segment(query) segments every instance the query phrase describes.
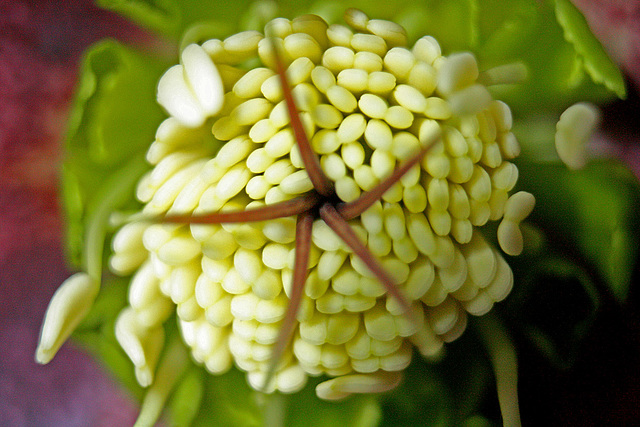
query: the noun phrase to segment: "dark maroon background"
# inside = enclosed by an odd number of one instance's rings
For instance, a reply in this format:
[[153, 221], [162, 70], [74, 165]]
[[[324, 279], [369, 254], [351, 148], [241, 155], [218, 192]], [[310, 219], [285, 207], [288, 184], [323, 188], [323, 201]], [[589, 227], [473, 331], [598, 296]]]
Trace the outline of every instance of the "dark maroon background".
[[[94, 7], [90, 0], [42, 1], [0, 0], [0, 426], [127, 426], [135, 420], [136, 408], [127, 395], [86, 354], [67, 344], [48, 366], [38, 366], [33, 360], [41, 320], [48, 302], [56, 288], [68, 275], [61, 249], [61, 223], [57, 201], [57, 170], [61, 154], [60, 143], [78, 69], [78, 61], [82, 51], [91, 43], [108, 35], [136, 44], [150, 46], [154, 43], [149, 36], [115, 16]], [[587, 341], [584, 353], [573, 370], [558, 374], [526, 351], [521, 358], [521, 391], [523, 416], [526, 421], [535, 419], [550, 425], [640, 425], [638, 378], [640, 355], [636, 339], [629, 339], [629, 334], [637, 334], [637, 294], [636, 290], [632, 302], [623, 314], [611, 304]], [[640, 1], [574, 0], [586, 12], [594, 29], [635, 83], [640, 85]], [[599, 136], [602, 150], [625, 158], [640, 176], [640, 162], [637, 94], [631, 100], [606, 107], [604, 130]]]

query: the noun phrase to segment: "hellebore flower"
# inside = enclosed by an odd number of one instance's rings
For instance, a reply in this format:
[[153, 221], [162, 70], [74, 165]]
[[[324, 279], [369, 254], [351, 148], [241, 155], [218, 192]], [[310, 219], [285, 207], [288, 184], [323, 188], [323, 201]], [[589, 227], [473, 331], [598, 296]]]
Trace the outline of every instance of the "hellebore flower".
[[[133, 366], [138, 387], [147, 388], [138, 423], [153, 424], [170, 398], [176, 425], [197, 420], [206, 382], [225, 400], [234, 393], [252, 397], [234, 423], [285, 418], [281, 393], [305, 393], [310, 376], [317, 396], [323, 400], [342, 400], [353, 394], [367, 395], [361, 400], [346, 399], [345, 405], [360, 405], [356, 411], [379, 402], [369, 395], [395, 389], [410, 366], [414, 349], [432, 363], [443, 358], [444, 344], [459, 339], [469, 323], [469, 316], [482, 317], [511, 292], [515, 273], [507, 260], [523, 253], [538, 264], [545, 245], [544, 229], [519, 226], [532, 213], [536, 198], [530, 192], [518, 189], [520, 172], [515, 160], [521, 151], [510, 106], [499, 100], [502, 94], [514, 101], [514, 111], [524, 115], [531, 104], [552, 104], [551, 111], [566, 107], [566, 101], [545, 100], [563, 92], [572, 103], [587, 85], [576, 70], [566, 82], [554, 82], [540, 99], [529, 96], [549, 79], [549, 70], [531, 69], [514, 53], [522, 40], [509, 40], [510, 24], [495, 30], [477, 54], [460, 49], [464, 43], [449, 38], [457, 53], [444, 54], [436, 38], [418, 32], [419, 24], [408, 11], [402, 18], [408, 29], [390, 20], [372, 19], [358, 8], [344, 11], [344, 23], [330, 23], [316, 14], [272, 19], [259, 25], [252, 12], [272, 13], [275, 5], [259, 1], [250, 9], [246, 26], [252, 28], [219, 38], [204, 35], [211, 28], [199, 23], [185, 34], [178, 63], [165, 70], [157, 86], [157, 101], [169, 115], [158, 125], [164, 114], [142, 94], [148, 93], [146, 70], [159, 76], [166, 63], [148, 64], [134, 52], [122, 50], [120, 60], [131, 73], [110, 86], [91, 85], [85, 94], [111, 96], [118, 90], [133, 101], [120, 114], [134, 132], [113, 125], [112, 139], [89, 137], [89, 150], [84, 152], [82, 128], [87, 112], [72, 123], [72, 150], [77, 157], [67, 164], [65, 185], [70, 220], [70, 251], [83, 271], [68, 279], [54, 296], [46, 315], [36, 359], [46, 364], [85, 317], [86, 331], [107, 325]], [[495, 371], [504, 423], [518, 425], [515, 354], [503, 327], [495, 317], [479, 320], [477, 330], [497, 367]], [[566, 110], [558, 123], [555, 141], [559, 158], [576, 169], [585, 165], [582, 147], [595, 126], [597, 113], [580, 103]], [[583, 68], [597, 82], [623, 95], [624, 86], [601, 54], [585, 48], [578, 40], [574, 67]], [[94, 72], [116, 73], [115, 46], [107, 42], [93, 51], [86, 64]], [[570, 42], [583, 30], [569, 2], [557, 1], [557, 18]], [[250, 388], [223, 387], [230, 381], [237, 385], [234, 366], [245, 373]], [[185, 351], [214, 376], [204, 381]], [[331, 22], [340, 6], [329, 4], [324, 12]], [[112, 272], [126, 279], [116, 279], [102, 273], [105, 260]], [[110, 250], [104, 251], [102, 242], [114, 230]], [[150, 146], [141, 137], [157, 126]], [[85, 171], [98, 164], [96, 177], [86, 178]], [[523, 153], [541, 149], [527, 140]], [[187, 410], [189, 394], [199, 403]], [[584, 132], [585, 116], [594, 124]], [[528, 75], [535, 83], [519, 86]], [[111, 292], [102, 282], [117, 283]], [[144, 116], [135, 115], [137, 109], [149, 110]]]

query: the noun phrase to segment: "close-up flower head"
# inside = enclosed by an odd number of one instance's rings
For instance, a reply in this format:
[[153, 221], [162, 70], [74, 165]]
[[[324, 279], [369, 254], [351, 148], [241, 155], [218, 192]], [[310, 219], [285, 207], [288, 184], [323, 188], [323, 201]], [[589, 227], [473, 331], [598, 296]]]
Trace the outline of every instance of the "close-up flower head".
[[[619, 118], [634, 111], [628, 96], [636, 97], [632, 61], [609, 57], [612, 30], [591, 33], [587, 3], [567, 0], [338, 1], [172, 1], [100, 0], [97, 5], [132, 20], [134, 45], [106, 38], [85, 50], [68, 119], [58, 178], [66, 255], [73, 272], [50, 297], [47, 309], [33, 314], [43, 320], [34, 354], [37, 364], [49, 364], [69, 341], [89, 353], [134, 402], [136, 426], [169, 425], [279, 426], [284, 425], [489, 425], [572, 424], [573, 409], [536, 412], [536, 396], [548, 386], [569, 401], [572, 391], [555, 372], [586, 372], [586, 348], [607, 342], [597, 330], [640, 331], [634, 316], [639, 238], [640, 169], [633, 170], [640, 154], [610, 141], [634, 136], [633, 125]], [[634, 388], [622, 382], [610, 398], [626, 397], [610, 410], [623, 423], [633, 418]], [[636, 336], [619, 352], [629, 361], [640, 352]]]

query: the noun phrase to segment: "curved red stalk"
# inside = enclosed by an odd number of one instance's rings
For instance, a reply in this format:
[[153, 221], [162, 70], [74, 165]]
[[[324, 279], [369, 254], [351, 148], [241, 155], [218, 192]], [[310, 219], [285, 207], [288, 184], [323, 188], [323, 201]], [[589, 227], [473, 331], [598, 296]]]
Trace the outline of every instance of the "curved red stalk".
[[309, 142], [300, 119], [298, 111], [293, 97], [291, 88], [286, 77], [286, 71], [283, 62], [276, 45], [272, 43], [276, 66], [282, 88], [283, 93], [291, 121], [291, 125], [301, 156], [302, 160], [312, 183], [317, 192], [326, 197], [334, 195], [334, 189], [333, 184], [324, 173], [321, 167], [318, 159]]
[[307, 211], [300, 214], [297, 219], [295, 242], [296, 242], [292, 286], [290, 293], [290, 301], [275, 343], [263, 387], [266, 390], [274, 375], [279, 361], [292, 338], [297, 322], [296, 318], [301, 301], [305, 282], [307, 277], [308, 269], [308, 264], [311, 242], [312, 229], [314, 218], [311, 212]]
[[392, 174], [377, 185], [372, 189], [364, 193], [358, 198], [351, 202], [338, 204], [337, 209], [340, 214], [345, 220], [349, 220], [355, 218], [360, 215], [378, 200], [414, 166], [419, 163], [440, 138], [440, 135], [434, 135], [421, 150], [398, 168], [394, 170]]
[[172, 223], [209, 224], [229, 223], [252, 222], [262, 221], [297, 215], [310, 210], [319, 202], [320, 198], [317, 193], [312, 192], [302, 196], [286, 201], [241, 211], [218, 212], [214, 213], [199, 215], [168, 215], [163, 218], [161, 222]]
[[328, 203], [324, 203], [319, 210], [320, 216], [325, 222], [353, 251], [365, 264], [369, 269], [383, 285], [388, 292], [397, 300], [402, 307], [405, 314], [409, 316], [412, 322], [419, 324], [414, 314], [409, 301], [402, 292], [396, 285], [393, 279], [370, 251], [360, 240], [355, 232], [348, 223], [346, 219], [342, 217], [335, 207]]

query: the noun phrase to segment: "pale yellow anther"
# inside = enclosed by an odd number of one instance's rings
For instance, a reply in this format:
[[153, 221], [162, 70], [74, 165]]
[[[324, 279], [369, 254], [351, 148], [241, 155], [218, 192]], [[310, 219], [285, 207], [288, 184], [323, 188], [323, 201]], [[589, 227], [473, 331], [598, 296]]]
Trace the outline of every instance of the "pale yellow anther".
[[449, 205], [450, 195], [449, 184], [446, 179], [437, 178], [433, 178], [428, 182], [427, 189], [427, 195], [430, 207], [434, 209], [445, 211]]
[[[395, 160], [391, 152], [382, 150], [383, 149], [377, 149], [372, 153], [371, 158], [371, 166], [373, 170], [374, 175], [379, 179], [383, 179], [389, 176], [393, 171], [395, 167]], [[402, 192], [402, 187], [400, 183], [396, 183], [400, 188], [400, 192]]]
[[478, 66], [475, 57], [469, 51], [448, 56], [438, 72], [438, 90], [443, 94], [448, 95], [454, 92], [458, 91], [471, 85], [476, 81], [479, 75]]
[[584, 167], [588, 159], [588, 152], [586, 146], [593, 133], [600, 121], [600, 113], [594, 105], [586, 103], [578, 103], [573, 105], [563, 112], [556, 126], [555, 143], [556, 150], [561, 160], [571, 169], [575, 170]]
[[265, 170], [264, 176], [268, 183], [275, 185], [279, 184], [284, 178], [295, 172], [295, 168], [291, 164], [290, 160], [283, 158], [283, 159], [276, 161]]
[[192, 260], [201, 253], [199, 242], [193, 239], [186, 229], [182, 232], [176, 235], [157, 249], [157, 254], [158, 258], [168, 265], [172, 265], [179, 266]]
[[471, 160], [475, 164], [481, 160], [483, 152], [483, 143], [478, 137], [474, 136], [472, 137], [465, 137], [467, 143], [468, 151], [467, 155]]
[[372, 19], [368, 21], [366, 29], [370, 32], [384, 39], [390, 47], [403, 46], [407, 45], [407, 34], [405, 29], [398, 24], [388, 20]]
[[336, 75], [343, 70], [353, 68], [355, 54], [352, 49], [340, 46], [334, 46], [326, 50], [322, 58], [322, 65], [327, 68]]
[[208, 257], [215, 260], [219, 260], [228, 257], [236, 250], [238, 246], [232, 234], [223, 229], [219, 229], [214, 233], [207, 240], [202, 242], [202, 252]]
[[262, 68], [256, 68], [249, 71], [241, 78], [236, 83], [233, 88], [233, 92], [240, 98], [253, 98], [261, 95], [261, 87], [266, 79], [274, 75], [274, 72], [270, 69], [260, 67]]
[[459, 115], [473, 115], [487, 108], [491, 102], [492, 98], [486, 87], [480, 84], [473, 84], [454, 93], [449, 96], [448, 101], [452, 111]]
[[521, 191], [511, 196], [505, 205], [504, 210], [504, 217], [498, 228], [498, 241], [502, 250], [509, 255], [518, 255], [522, 252], [523, 246], [523, 239], [522, 234], [519, 228], [519, 223], [527, 217], [533, 209], [535, 202], [534, 197], [529, 193]]
[[225, 293], [221, 299], [217, 301], [205, 310], [205, 319], [213, 326], [219, 327], [221, 328], [228, 325], [234, 320], [234, 316], [231, 312], [231, 308], [232, 296]]
[[436, 234], [435, 239], [436, 245], [436, 249], [435, 253], [429, 256], [431, 261], [439, 268], [447, 268], [451, 266], [455, 260], [454, 253], [455, 247], [452, 240], [447, 236], [437, 236]]
[[306, 321], [300, 322], [299, 330], [301, 338], [311, 344], [318, 345], [323, 345], [326, 341], [328, 316], [316, 311], [311, 318]]
[[408, 76], [406, 82], [410, 85], [418, 90], [425, 96], [430, 96], [435, 89], [437, 81], [437, 76], [436, 72], [432, 66], [425, 62], [420, 61], [415, 64]]
[[511, 132], [505, 132], [507, 133], [502, 133], [497, 136], [497, 141], [499, 145], [501, 152], [502, 156], [507, 159], [512, 159], [518, 156], [521, 150], [520, 145], [515, 135]]
[[469, 219], [473, 225], [479, 227], [485, 225], [489, 219], [491, 214], [491, 210], [490, 206], [488, 202], [480, 202], [470, 198], [469, 202], [470, 206], [470, 210]]
[[497, 126], [492, 114], [487, 111], [485, 111], [478, 114], [477, 116], [479, 127], [479, 135], [482, 141], [488, 144], [494, 142], [497, 136]]
[[378, 36], [370, 34], [358, 33], [353, 36], [351, 40], [351, 46], [354, 50], [359, 51], [366, 51], [374, 53], [380, 56], [382, 56], [386, 53], [387, 49], [387, 45], [384, 39]]
[[451, 156], [455, 157], [459, 157], [468, 154], [468, 145], [466, 140], [460, 131], [454, 127], [450, 126], [443, 126], [443, 138], [444, 146], [446, 150]]
[[355, 200], [359, 197], [361, 193], [361, 189], [352, 177], [348, 176], [343, 176], [336, 181], [335, 184], [336, 195], [344, 202], [350, 202]]
[[[358, 140], [364, 133], [367, 123], [366, 119], [362, 114], [354, 113], [344, 118], [337, 130], [337, 143], [340, 144], [349, 143]], [[334, 151], [339, 147], [336, 145], [331, 151]]]
[[337, 108], [332, 105], [328, 104], [318, 104], [312, 111], [312, 115], [313, 119], [318, 126], [322, 128], [331, 129], [336, 129], [340, 124], [343, 118], [342, 114]]
[[286, 194], [290, 194], [292, 195], [305, 193], [313, 189], [313, 185], [310, 179], [306, 170], [297, 171], [286, 177], [281, 181], [280, 186], [281, 190]]
[[426, 209], [427, 205], [427, 195], [424, 189], [421, 185], [416, 184], [412, 186], [404, 188], [403, 195], [403, 199], [404, 205], [409, 212], [413, 213], [417, 213], [422, 212]]
[[259, 42], [265, 37], [262, 34], [256, 31], [245, 31], [233, 35], [225, 39], [223, 44], [224, 50], [231, 54], [238, 55], [242, 55], [257, 52]]
[[514, 187], [517, 181], [519, 174], [518, 170], [515, 164], [508, 162], [503, 162], [499, 167], [491, 171], [491, 180], [494, 187], [498, 189], [509, 191]]
[[312, 72], [315, 66], [311, 59], [305, 56], [303, 56], [294, 60], [291, 64], [286, 71], [287, 78], [289, 83], [292, 87], [309, 80]]
[[427, 311], [427, 318], [430, 326], [436, 334], [440, 335], [444, 334], [453, 328], [457, 322], [460, 315], [458, 310], [458, 306], [453, 299], [447, 298], [443, 303]]
[[473, 226], [468, 219], [464, 219], [452, 218], [451, 235], [457, 242], [461, 244], [465, 244], [469, 242], [472, 237], [473, 231]]
[[249, 132], [249, 137], [255, 142], [261, 143], [268, 141], [272, 137], [273, 137], [278, 130], [274, 124], [267, 118], [257, 121], [250, 129]]
[[274, 74], [264, 80], [260, 88], [261, 92], [266, 99], [274, 103], [280, 102], [283, 99], [282, 88], [280, 84], [279, 76]]
[[417, 249], [423, 254], [428, 256], [434, 253], [437, 248], [434, 233], [427, 219], [424, 214], [411, 213], [407, 219], [407, 230]]
[[322, 129], [315, 133], [312, 138], [311, 143], [312, 147], [317, 154], [328, 154], [333, 153], [339, 148], [340, 144], [336, 131], [332, 129]]
[[368, 239], [370, 247], [371, 252], [376, 256], [381, 257], [388, 255], [391, 251], [393, 242], [389, 236], [384, 232], [370, 234]]
[[363, 70], [370, 73], [383, 70], [383, 62], [382, 57], [371, 52], [362, 51], [355, 54], [354, 64], [354, 68]]
[[351, 43], [351, 39], [353, 36], [353, 31], [349, 28], [343, 25], [333, 24], [328, 27], [327, 32], [327, 37], [332, 44], [337, 46], [350, 47]]
[[408, 109], [402, 106], [397, 105], [389, 107], [383, 119], [391, 126], [397, 129], [406, 129], [410, 127], [413, 123], [414, 116]]
[[275, 162], [275, 159], [267, 154], [266, 150], [263, 148], [257, 148], [249, 154], [246, 161], [246, 165], [252, 173], [260, 173], [264, 172], [267, 168]]
[[448, 175], [448, 179], [453, 182], [460, 184], [465, 183], [470, 180], [473, 175], [474, 171], [474, 164], [468, 156], [464, 156], [460, 157], [454, 158], [451, 161], [451, 167]]
[[260, 298], [266, 300], [272, 299], [278, 296], [281, 292], [283, 288], [283, 284], [280, 276], [273, 270], [267, 269], [263, 269], [262, 273], [257, 278], [254, 282], [251, 282], [251, 288], [254, 294]]
[[240, 126], [251, 125], [260, 120], [268, 117], [274, 104], [263, 98], [252, 98], [241, 104], [232, 111], [231, 116], [232, 120]]
[[462, 303], [465, 309], [471, 314], [476, 316], [480, 316], [484, 315], [490, 311], [493, 306], [494, 302], [486, 292], [480, 291], [472, 300], [466, 301]]
[[[347, 166], [353, 170], [354, 170], [362, 166], [365, 158], [365, 153], [364, 148], [360, 142], [356, 141], [346, 143], [341, 146], [341, 154], [342, 158]], [[364, 128], [363, 131], [364, 134]]]
[[384, 227], [389, 236], [394, 240], [398, 240], [402, 238], [406, 235], [405, 216], [402, 207], [397, 204], [384, 203], [383, 208]]
[[412, 86], [404, 84], [397, 85], [393, 93], [394, 99], [403, 107], [415, 113], [423, 113], [427, 106], [427, 100], [420, 91]]
[[235, 318], [242, 320], [251, 320], [255, 318], [256, 311], [258, 304], [262, 301], [259, 297], [252, 293], [247, 293], [240, 295], [232, 296], [230, 307], [231, 313]]
[[369, 17], [362, 11], [358, 9], [354, 8], [350, 8], [345, 11], [344, 15], [344, 19], [346, 23], [352, 27], [352, 28], [361, 32], [367, 32], [367, 26], [369, 21]]
[[[416, 154], [420, 148], [420, 142], [416, 136], [409, 132], [400, 131], [402, 132], [396, 132], [393, 136], [391, 151], [396, 158], [401, 161], [409, 159], [411, 156]], [[391, 107], [390, 110], [395, 107]]]
[[509, 195], [507, 190], [494, 189], [491, 194], [491, 198], [489, 199], [489, 203], [491, 211], [490, 220], [497, 220], [501, 219], [504, 214], [504, 209], [506, 205]]
[[497, 266], [495, 275], [491, 283], [485, 289], [486, 294], [496, 302], [502, 301], [510, 292], [513, 286], [514, 280], [513, 273], [510, 267], [501, 255], [496, 254], [497, 260]]
[[412, 49], [412, 51], [417, 59], [426, 63], [432, 65], [435, 60], [441, 56], [441, 49], [439, 44], [436, 39], [431, 36], [424, 36], [416, 41]]
[[393, 135], [391, 130], [385, 122], [381, 120], [374, 119], [368, 121], [364, 134], [365, 140], [370, 147], [375, 150], [380, 150], [389, 151], [392, 145]]
[[265, 143], [264, 147], [265, 153], [269, 156], [273, 158], [278, 158], [288, 154], [295, 143], [295, 139], [292, 131], [289, 127], [278, 132], [271, 138]]
[[398, 257], [398, 259], [407, 264], [411, 263], [417, 259], [418, 253], [417, 249], [410, 238], [406, 235], [400, 239], [393, 239], [393, 250], [394, 254]]
[[311, 79], [316, 88], [321, 92], [325, 94], [328, 89], [336, 84], [336, 79], [334, 75], [330, 70], [325, 67], [321, 66], [316, 66], [311, 73]]
[[454, 252], [454, 260], [450, 267], [437, 269], [438, 276], [442, 285], [447, 292], [451, 293], [456, 291], [462, 286], [466, 279], [468, 270], [465, 258], [459, 250], [455, 249]]
[[291, 34], [293, 31], [291, 21], [285, 18], [279, 17], [268, 22], [265, 26], [265, 34], [267, 37], [284, 38]]
[[421, 169], [419, 165], [416, 165], [411, 168], [400, 178], [400, 182], [405, 188], [414, 186], [419, 184], [421, 176]]
[[364, 323], [367, 334], [372, 338], [382, 341], [389, 341], [397, 337], [398, 333], [394, 316], [387, 311], [382, 303], [378, 303], [374, 308], [364, 313]]
[[264, 198], [267, 205], [274, 204], [290, 199], [292, 197], [282, 191], [279, 186], [275, 186], [268, 190]]
[[[278, 322], [284, 318], [288, 302], [289, 302], [288, 297], [281, 293], [276, 297], [269, 300], [259, 300], [259, 301], [256, 307], [255, 318], [258, 322], [269, 324]], [[272, 355], [270, 354], [266, 356], [268, 358]]]
[[314, 63], [319, 63], [322, 56], [322, 49], [318, 42], [310, 35], [303, 33], [295, 33], [286, 37], [283, 42], [284, 50], [290, 58], [299, 58], [304, 57], [309, 59]]
[[439, 277], [436, 276], [432, 284], [426, 293], [420, 299], [426, 306], [431, 307], [436, 307], [446, 300], [449, 294], [443, 287], [440, 281]]
[[481, 159], [481, 162], [490, 168], [496, 168], [500, 166], [503, 161], [500, 148], [498, 143], [494, 142], [484, 143], [484, 148]]
[[450, 231], [451, 225], [451, 217], [447, 210], [441, 210], [433, 208], [432, 209], [430, 205], [427, 209], [427, 216], [433, 230], [437, 235], [444, 236], [448, 235]]
[[372, 118], [377, 119], [384, 119], [388, 106], [387, 102], [382, 98], [376, 95], [366, 93], [359, 98], [358, 105], [361, 111], [366, 115]]
[[437, 97], [430, 97], [426, 99], [426, 106], [424, 111], [424, 115], [430, 118], [440, 120], [446, 120], [450, 118], [452, 114], [451, 108], [447, 101], [441, 98]]
[[162, 185], [155, 193], [150, 201], [148, 202], [143, 211], [146, 214], [154, 215], [166, 212], [172, 206], [183, 189], [192, 181], [197, 178], [199, 174], [202, 170], [207, 160], [196, 160], [177, 172]]
[[342, 158], [338, 155], [333, 153], [321, 156], [320, 161], [321, 166], [326, 175], [333, 181], [337, 181], [346, 175], [347, 170], [344, 162]]
[[99, 283], [85, 273], [76, 273], [65, 281], [58, 289], [52, 298], [46, 312], [36, 352], [37, 363], [46, 364], [53, 358], [61, 346], [86, 315], [91, 307], [99, 289]]
[[[342, 312], [330, 317], [329, 318], [327, 328], [327, 335], [326, 339], [327, 343], [334, 345], [342, 345], [349, 341], [355, 336], [358, 331], [360, 323], [360, 317], [359, 315], [346, 312]], [[345, 352], [343, 349], [339, 351], [346, 356]]]
[[471, 177], [463, 186], [466, 190], [469, 196], [474, 199], [481, 202], [485, 202], [489, 200], [492, 192], [492, 181], [487, 171], [483, 168], [475, 164], [473, 168], [473, 173]]
[[247, 170], [243, 164], [238, 164], [229, 170], [220, 180], [216, 186], [216, 195], [221, 200], [229, 200], [245, 188], [247, 183], [251, 177], [251, 173]]
[[[343, 264], [347, 257], [347, 253], [343, 251], [338, 250], [333, 252], [323, 252], [318, 261], [317, 272], [319, 280], [327, 281], [331, 279], [336, 274]], [[351, 295], [357, 291], [354, 289]]]
[[405, 48], [394, 47], [387, 52], [384, 58], [384, 67], [390, 72], [399, 80], [403, 82], [407, 80], [411, 70], [415, 66], [416, 60], [412, 52]]
[[375, 298], [379, 297], [385, 294], [386, 291], [379, 281], [374, 278], [360, 277], [359, 284], [359, 291], [361, 295], [373, 301], [372, 305], [368, 309], [373, 307], [376, 301]]
[[255, 146], [250, 139], [245, 136], [239, 136], [222, 145], [214, 160], [217, 166], [221, 168], [228, 169], [240, 162], [246, 159], [249, 154], [255, 149]]
[[335, 85], [326, 90], [326, 94], [328, 101], [339, 110], [345, 113], [350, 113], [354, 111], [357, 107], [357, 100], [353, 94], [350, 91], [339, 85]]
[[351, 92], [355, 94], [361, 93], [367, 89], [368, 85], [368, 75], [366, 71], [361, 69], [351, 68], [347, 68], [349, 69], [344, 69], [338, 73], [337, 78], [337, 84], [343, 87]]
[[159, 287], [159, 279], [154, 273], [153, 268], [150, 262], [145, 262], [133, 277], [129, 288], [128, 297], [129, 304], [136, 309], [141, 309], [148, 305], [153, 303], [160, 296]]
[[176, 173], [188, 165], [201, 156], [201, 153], [190, 151], [177, 151], [166, 156], [157, 164], [151, 172], [147, 182], [149, 186], [156, 190]]
[[466, 219], [469, 217], [471, 209], [468, 194], [462, 186], [458, 184], [451, 183], [449, 186], [449, 211], [454, 218], [462, 219]]
[[242, 294], [246, 292], [251, 288], [251, 284], [246, 282], [238, 272], [235, 268], [231, 268], [224, 277], [221, 283], [222, 288], [229, 294], [237, 295]]

